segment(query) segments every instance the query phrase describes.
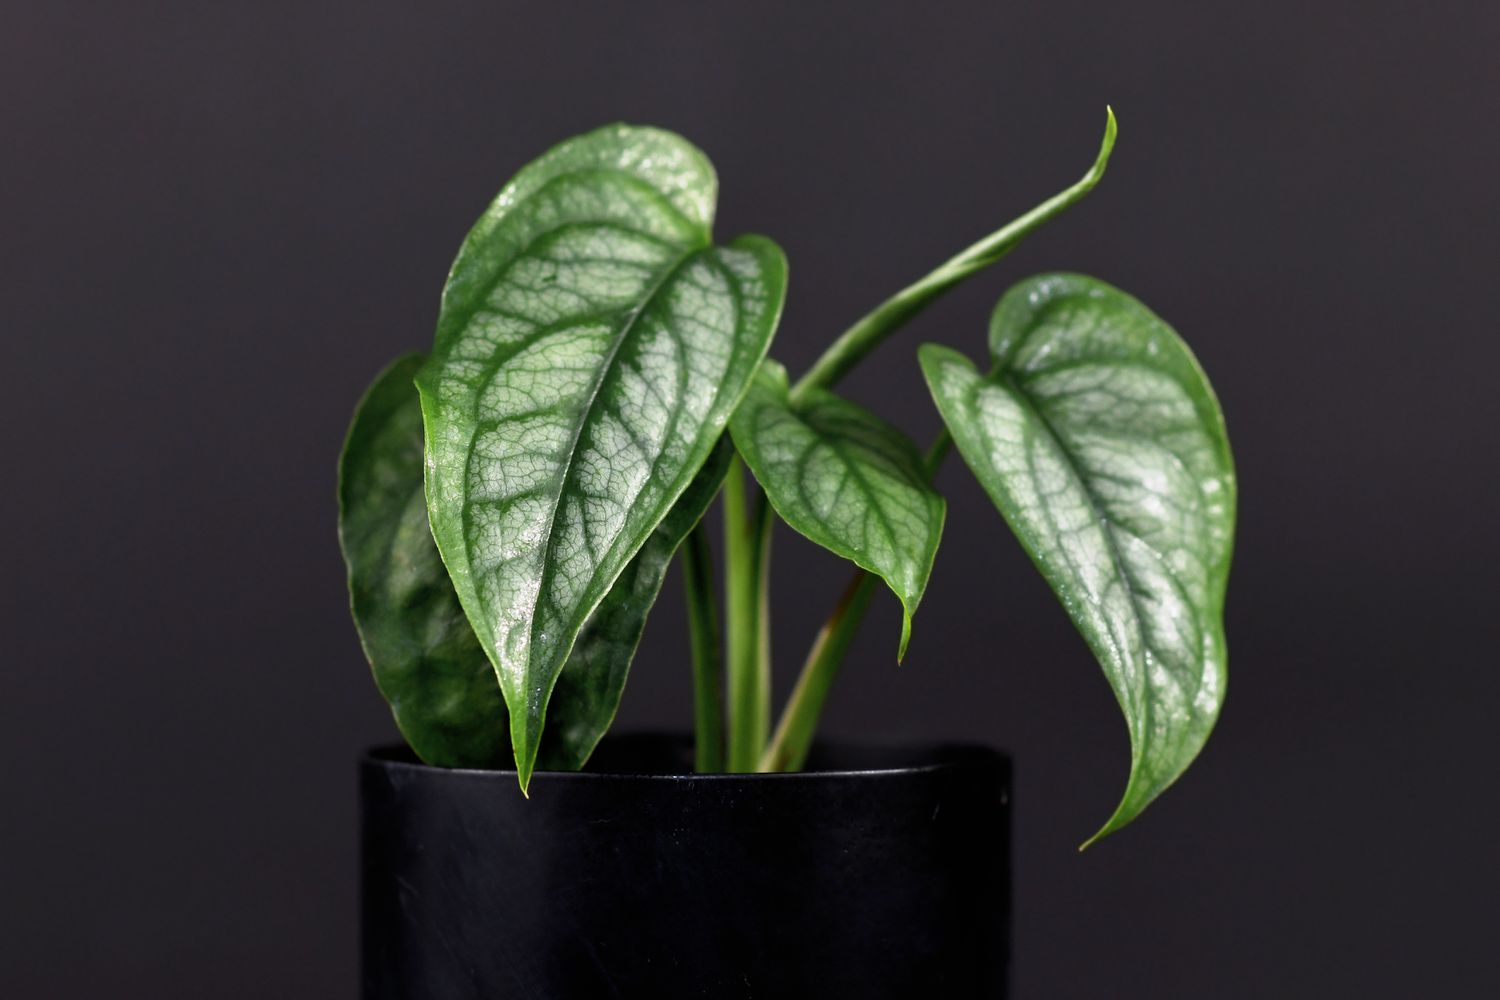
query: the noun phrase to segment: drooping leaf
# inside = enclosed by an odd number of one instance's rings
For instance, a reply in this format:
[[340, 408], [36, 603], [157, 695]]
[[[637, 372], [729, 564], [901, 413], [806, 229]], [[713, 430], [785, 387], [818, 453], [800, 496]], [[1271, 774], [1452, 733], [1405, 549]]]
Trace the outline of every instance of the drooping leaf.
[[585, 625], [553, 690], [553, 707], [542, 740], [538, 766], [551, 770], [576, 770], [582, 767], [616, 715], [630, 665], [643, 634], [649, 611], [655, 603], [675, 553], [718, 494], [734, 451], [726, 434], [688, 488], [621, 575]]
[[[356, 411], [340, 464], [340, 538], [349, 571], [352, 610], [372, 671], [405, 739], [422, 760], [438, 766], [492, 768], [506, 765], [509, 746], [508, 713], [493, 669], [466, 618], [431, 535], [423, 492], [422, 419], [413, 377], [425, 359], [412, 354], [393, 363], [375, 380]], [[542, 767], [573, 771], [583, 766], [615, 716], [632, 659], [676, 549], [707, 508], [722, 482], [732, 451], [726, 436], [676, 505], [624, 571], [584, 627], [558, 681], [559, 698], [541, 750]]]
[[348, 571], [352, 614], [378, 687], [391, 706], [398, 728], [415, 753], [424, 761], [438, 766], [490, 768], [504, 765], [509, 740], [506, 710], [493, 672], [456, 597], [429, 530], [423, 487], [423, 439], [421, 411], [413, 379], [425, 358], [414, 354], [398, 359], [379, 375], [358, 405], [341, 455], [339, 481], [339, 537]]
[[1209, 383], [1188, 348], [1168, 325], [1127, 294], [1084, 275], [1053, 274], [1030, 279], [1012, 288], [998, 303], [989, 332], [993, 369], [982, 375], [964, 356], [935, 345], [924, 345], [919, 356], [929, 387], [960, 452], [1054, 590], [1105, 670], [1128, 724], [1133, 755], [1127, 787], [1116, 811], [1089, 843], [1124, 826], [1180, 775], [1200, 751], [1220, 711], [1227, 677], [1223, 609], [1233, 538], [1237, 486], [1222, 416]]
[[567, 141], [522, 170], [502, 191], [464, 242], [445, 289], [433, 355], [419, 374], [427, 447], [427, 498], [433, 532], [462, 604], [496, 672], [511, 713], [512, 744], [523, 788], [533, 769], [553, 688], [582, 625], [702, 467], [769, 344], [785, 293], [785, 261], [778, 247], [761, 237], [742, 237], [724, 248], [711, 245], [710, 228], [717, 184], [706, 158], [682, 138], [653, 129], [614, 125]]
[[929, 486], [919, 451], [906, 436], [865, 409], [824, 390], [812, 390], [796, 407], [790, 402], [787, 374], [780, 364], [767, 359], [730, 424], [734, 440], [779, 515], [797, 532], [884, 579], [904, 605], [898, 660], [904, 655], [915, 611], [929, 579], [946, 512], [946, 502]]

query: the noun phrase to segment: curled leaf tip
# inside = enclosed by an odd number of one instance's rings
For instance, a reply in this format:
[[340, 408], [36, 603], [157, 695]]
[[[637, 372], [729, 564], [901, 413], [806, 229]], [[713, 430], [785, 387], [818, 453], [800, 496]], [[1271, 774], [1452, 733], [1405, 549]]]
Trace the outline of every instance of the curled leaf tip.
[[1106, 105], [1106, 126], [1099, 150], [1095, 161], [1084, 176], [1082, 183], [1090, 187], [1097, 183], [1103, 176], [1117, 137], [1118, 129], [1116, 118], [1111, 106]]
[[1118, 832], [1128, 826], [1139, 816], [1141, 809], [1130, 807], [1128, 793], [1105, 823], [1079, 846], [1078, 851], [1082, 853], [1102, 840]]

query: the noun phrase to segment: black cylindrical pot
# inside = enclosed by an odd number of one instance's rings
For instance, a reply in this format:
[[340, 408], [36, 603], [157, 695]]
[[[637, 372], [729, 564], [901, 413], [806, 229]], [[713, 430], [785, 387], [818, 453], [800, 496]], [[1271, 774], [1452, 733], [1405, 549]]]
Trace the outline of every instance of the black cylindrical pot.
[[693, 775], [688, 741], [660, 736], [606, 738], [585, 773], [536, 773], [524, 799], [514, 773], [439, 769], [420, 764], [404, 750], [374, 751], [361, 762], [363, 845], [363, 996], [368, 1000], [636, 998], [989, 998], [1005, 996], [1009, 905], [1009, 764], [1005, 757], [981, 747], [933, 747], [904, 750], [820, 746], [802, 774]]

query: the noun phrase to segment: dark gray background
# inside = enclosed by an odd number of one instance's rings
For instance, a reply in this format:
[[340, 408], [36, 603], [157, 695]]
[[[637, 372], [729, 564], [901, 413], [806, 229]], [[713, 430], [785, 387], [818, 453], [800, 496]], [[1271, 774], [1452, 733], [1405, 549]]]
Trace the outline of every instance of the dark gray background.
[[[618, 118], [681, 130], [713, 157], [723, 180], [719, 232], [764, 231], [782, 242], [793, 264], [790, 298], [775, 353], [796, 369], [876, 299], [1079, 175], [1094, 153], [1107, 101], [1118, 110], [1122, 134], [1109, 175], [1090, 200], [917, 322], [846, 385], [923, 438], [936, 426], [911, 353], [926, 338], [980, 352], [987, 308], [1009, 281], [1044, 268], [1084, 269], [1133, 291], [1174, 323], [1198, 351], [1225, 404], [1242, 480], [1242, 518], [1230, 602], [1232, 692], [1218, 732], [1195, 768], [1134, 828], [1080, 857], [1073, 848], [1112, 808], [1127, 766], [1125, 731], [1097, 667], [961, 465], [944, 471], [950, 524], [905, 666], [894, 667], [895, 603], [883, 596], [833, 697], [826, 729], [845, 736], [970, 738], [1005, 745], [1017, 754], [1015, 983], [1018, 997], [1496, 996], [1496, 585], [1496, 279], [1500, 14], [1494, 4], [822, 4], [7, 3], [0, 21], [0, 365], [6, 391], [0, 724], [0, 991], [11, 997], [353, 997], [356, 913], [353, 759], [362, 746], [394, 736], [349, 626], [334, 532], [333, 461], [355, 396], [387, 358], [428, 344], [445, 267], [469, 223], [516, 167], [564, 136]], [[789, 534], [777, 540], [775, 644], [783, 686], [846, 569]], [[680, 593], [672, 581], [637, 661], [621, 725], [688, 724]]]

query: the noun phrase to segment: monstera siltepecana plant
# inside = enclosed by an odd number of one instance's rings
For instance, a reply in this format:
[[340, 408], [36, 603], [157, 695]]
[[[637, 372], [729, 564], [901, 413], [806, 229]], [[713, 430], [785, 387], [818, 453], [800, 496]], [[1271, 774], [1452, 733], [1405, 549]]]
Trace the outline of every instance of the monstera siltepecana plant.
[[[903, 657], [945, 525], [946, 503], [931, 481], [955, 448], [1071, 616], [1113, 689], [1130, 732], [1131, 764], [1123, 798], [1090, 843], [1125, 826], [1184, 771], [1205, 743], [1225, 698], [1224, 610], [1237, 490], [1222, 414], [1200, 366], [1172, 328], [1129, 294], [1082, 274], [1044, 274], [1016, 283], [994, 308], [982, 363], [943, 345], [924, 344], [916, 356], [946, 431], [925, 451], [878, 415], [832, 391], [840, 379], [926, 306], [1083, 198], [1102, 177], [1117, 133], [1111, 112], [1097, 160], [1083, 178], [888, 298], [850, 328], [797, 380], [767, 354], [782, 311], [788, 268], [780, 248], [761, 235], [714, 242], [715, 171], [684, 138], [653, 128], [612, 125], [566, 141], [519, 171], [467, 235], [445, 285], [432, 352], [397, 359], [360, 401], [340, 462], [340, 531], [356, 624], [373, 672], [415, 759], [387, 751], [365, 761], [367, 996], [480, 995], [506, 981], [522, 995], [696, 995], [731, 988], [787, 997], [825, 987], [842, 995], [902, 996], [943, 983], [957, 995], [998, 995], [1004, 989], [1006, 762], [979, 748], [917, 748], [907, 753], [814, 744], [815, 727], [849, 643], [881, 581], [902, 604], [896, 659]], [[671, 738], [606, 739], [649, 613], [674, 560], [687, 591], [695, 728], [691, 758]], [[770, 530], [777, 519], [855, 566], [773, 727], [768, 640]], [[723, 518], [721, 607], [704, 513], [719, 497]]]

